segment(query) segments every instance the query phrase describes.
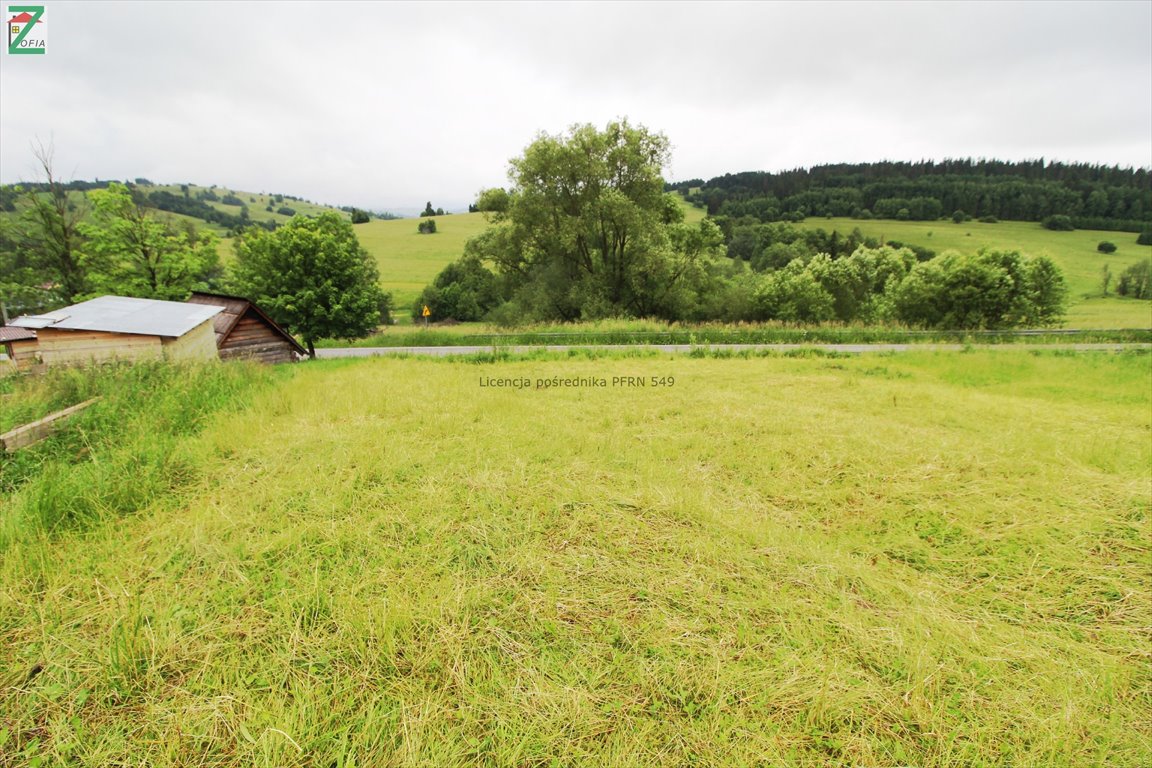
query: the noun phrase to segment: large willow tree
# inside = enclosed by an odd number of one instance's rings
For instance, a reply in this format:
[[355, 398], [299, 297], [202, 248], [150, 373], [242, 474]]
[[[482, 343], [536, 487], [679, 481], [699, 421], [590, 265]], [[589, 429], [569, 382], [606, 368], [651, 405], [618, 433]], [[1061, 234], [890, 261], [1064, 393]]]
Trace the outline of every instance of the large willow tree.
[[674, 317], [692, 300], [703, 276], [706, 257], [717, 251], [723, 238], [711, 221], [701, 226], [687, 226], [677, 202], [665, 193], [661, 171], [670, 158], [667, 137], [624, 121], [609, 123], [602, 132], [590, 124], [574, 126], [565, 136], [540, 135], [509, 167], [511, 186], [506, 195], [489, 191], [481, 194], [481, 201], [500, 199], [493, 213], [494, 226], [468, 244], [468, 253], [493, 263], [511, 285], [516, 300], [525, 312], [539, 319], [571, 320], [614, 315]]

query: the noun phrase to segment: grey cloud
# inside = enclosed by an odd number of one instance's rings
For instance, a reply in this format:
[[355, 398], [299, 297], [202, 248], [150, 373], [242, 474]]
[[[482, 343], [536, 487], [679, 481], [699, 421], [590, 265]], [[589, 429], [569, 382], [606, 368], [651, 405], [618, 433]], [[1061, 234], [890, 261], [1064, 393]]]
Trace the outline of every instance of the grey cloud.
[[1152, 4], [1148, 3], [202, 3], [50, 3], [49, 54], [44, 57], [0, 57], [0, 181], [30, 176], [29, 140], [53, 135], [62, 166], [85, 178], [136, 176], [280, 191], [334, 203], [407, 208], [432, 198], [454, 207], [466, 204], [481, 187], [504, 183], [507, 164], [539, 131], [558, 133], [574, 122], [601, 123], [621, 115], [667, 134], [675, 147], [670, 174], [679, 178], [830, 162], [955, 156], [1044, 157], [1133, 165], [1152, 165]]

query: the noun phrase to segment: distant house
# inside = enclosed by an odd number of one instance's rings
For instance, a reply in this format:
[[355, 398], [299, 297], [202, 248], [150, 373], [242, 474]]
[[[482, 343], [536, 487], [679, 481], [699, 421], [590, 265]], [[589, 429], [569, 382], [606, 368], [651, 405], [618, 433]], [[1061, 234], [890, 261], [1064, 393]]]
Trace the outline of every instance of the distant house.
[[0, 352], [7, 356], [7, 366], [13, 367], [17, 370], [27, 370], [37, 364], [37, 333], [33, 330], [11, 326], [0, 326]]
[[214, 317], [214, 328], [218, 352], [221, 360], [250, 359], [266, 363], [294, 362], [306, 354], [306, 350], [289, 334], [257, 306], [245, 298], [213, 293], [194, 292], [187, 302], [191, 303], [224, 308], [222, 312]]
[[11, 326], [34, 330], [37, 336], [39, 358], [47, 366], [78, 364], [116, 360], [166, 359], [171, 360], [209, 360], [217, 358], [212, 319], [223, 310], [219, 307], [190, 305], [186, 303], [113, 296], [104, 296], [41, 315], [23, 316], [12, 320]]

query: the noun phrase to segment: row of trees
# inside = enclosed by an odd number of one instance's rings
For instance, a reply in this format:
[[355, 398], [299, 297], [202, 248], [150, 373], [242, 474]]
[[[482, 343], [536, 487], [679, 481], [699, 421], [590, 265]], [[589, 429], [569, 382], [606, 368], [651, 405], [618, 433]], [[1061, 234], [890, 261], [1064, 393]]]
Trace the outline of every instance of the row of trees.
[[752, 216], [762, 221], [794, 220], [806, 216], [873, 217], [930, 221], [962, 211], [965, 216], [1034, 221], [1055, 215], [1069, 216], [1077, 227], [1140, 232], [1152, 215], [1152, 179], [1146, 170], [1043, 162], [1009, 163], [994, 161], [957, 160], [940, 163], [883, 163], [821, 166], [779, 173], [748, 172], [717, 177], [706, 182], [696, 179], [668, 186], [713, 215]]
[[[174, 194], [165, 190], [155, 190], [148, 193], [142, 201], [146, 201], [148, 206], [162, 211], [176, 213], [195, 218], [223, 227], [233, 234], [249, 226], [254, 225], [273, 230], [277, 225], [275, 221], [252, 221], [246, 204], [239, 202], [240, 211], [236, 214], [227, 213], [210, 205], [203, 199]], [[280, 212], [293, 210], [282, 206]], [[132, 190], [135, 195], [139, 196], [139, 191]]]
[[[413, 305], [414, 316], [427, 304], [436, 316], [467, 320], [486, 318], [501, 322], [573, 320], [617, 316], [657, 317], [669, 320], [779, 320], [791, 322], [896, 322], [925, 327], [993, 328], [1054, 323], [1062, 313], [1066, 292], [1063, 277], [1049, 259], [1028, 259], [1015, 252], [982, 252], [976, 256], [942, 255], [868, 241], [858, 230], [848, 235], [807, 232], [783, 223], [734, 225], [731, 219], [686, 224], [676, 196], [664, 193], [659, 171], [668, 159], [667, 139], [622, 120], [600, 131], [589, 125], [577, 126], [564, 136], [542, 135], [510, 164], [511, 188], [482, 191], [475, 207], [490, 214], [494, 226], [467, 243], [463, 257], [443, 270]], [[726, 238], [731, 261], [720, 259]]]
[[[850, 255], [836, 259], [825, 253], [791, 259], [784, 266], [759, 272], [743, 269], [743, 262], [708, 261], [674, 314], [660, 315], [668, 320], [778, 321], [801, 324], [829, 322], [860, 323], [897, 323], [913, 327], [952, 329], [996, 329], [1057, 324], [1062, 317], [1068, 292], [1062, 274], [1048, 258], [1029, 259], [1014, 251], [984, 251], [972, 256], [950, 253], [921, 263], [910, 249], [885, 246], [874, 248], [860, 247]], [[487, 268], [475, 254], [469, 254], [444, 269], [413, 306], [414, 317], [425, 304], [438, 316], [466, 321], [487, 319], [503, 324], [556, 317], [525, 315], [525, 305], [518, 301], [513, 281]], [[1127, 276], [1135, 290], [1137, 275]]]

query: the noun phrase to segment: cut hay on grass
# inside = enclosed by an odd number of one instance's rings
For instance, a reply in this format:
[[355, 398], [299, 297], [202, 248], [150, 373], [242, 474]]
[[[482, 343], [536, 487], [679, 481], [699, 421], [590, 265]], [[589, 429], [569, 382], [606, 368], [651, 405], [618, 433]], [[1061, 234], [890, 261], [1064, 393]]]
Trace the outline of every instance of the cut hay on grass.
[[[0, 763], [177, 766], [894, 766], [1145, 766], [1151, 756], [1149, 546], [1152, 385], [1148, 356], [999, 353], [829, 359], [558, 358], [487, 364], [404, 359], [308, 364], [259, 394], [244, 412], [220, 415], [180, 448], [196, 480], [134, 513], [54, 536], [18, 538], [0, 561]], [[545, 389], [493, 386], [494, 379], [612, 380], [616, 376], [674, 377], [662, 386], [559, 385]], [[31, 481], [5, 502], [6, 514], [27, 504]]]

